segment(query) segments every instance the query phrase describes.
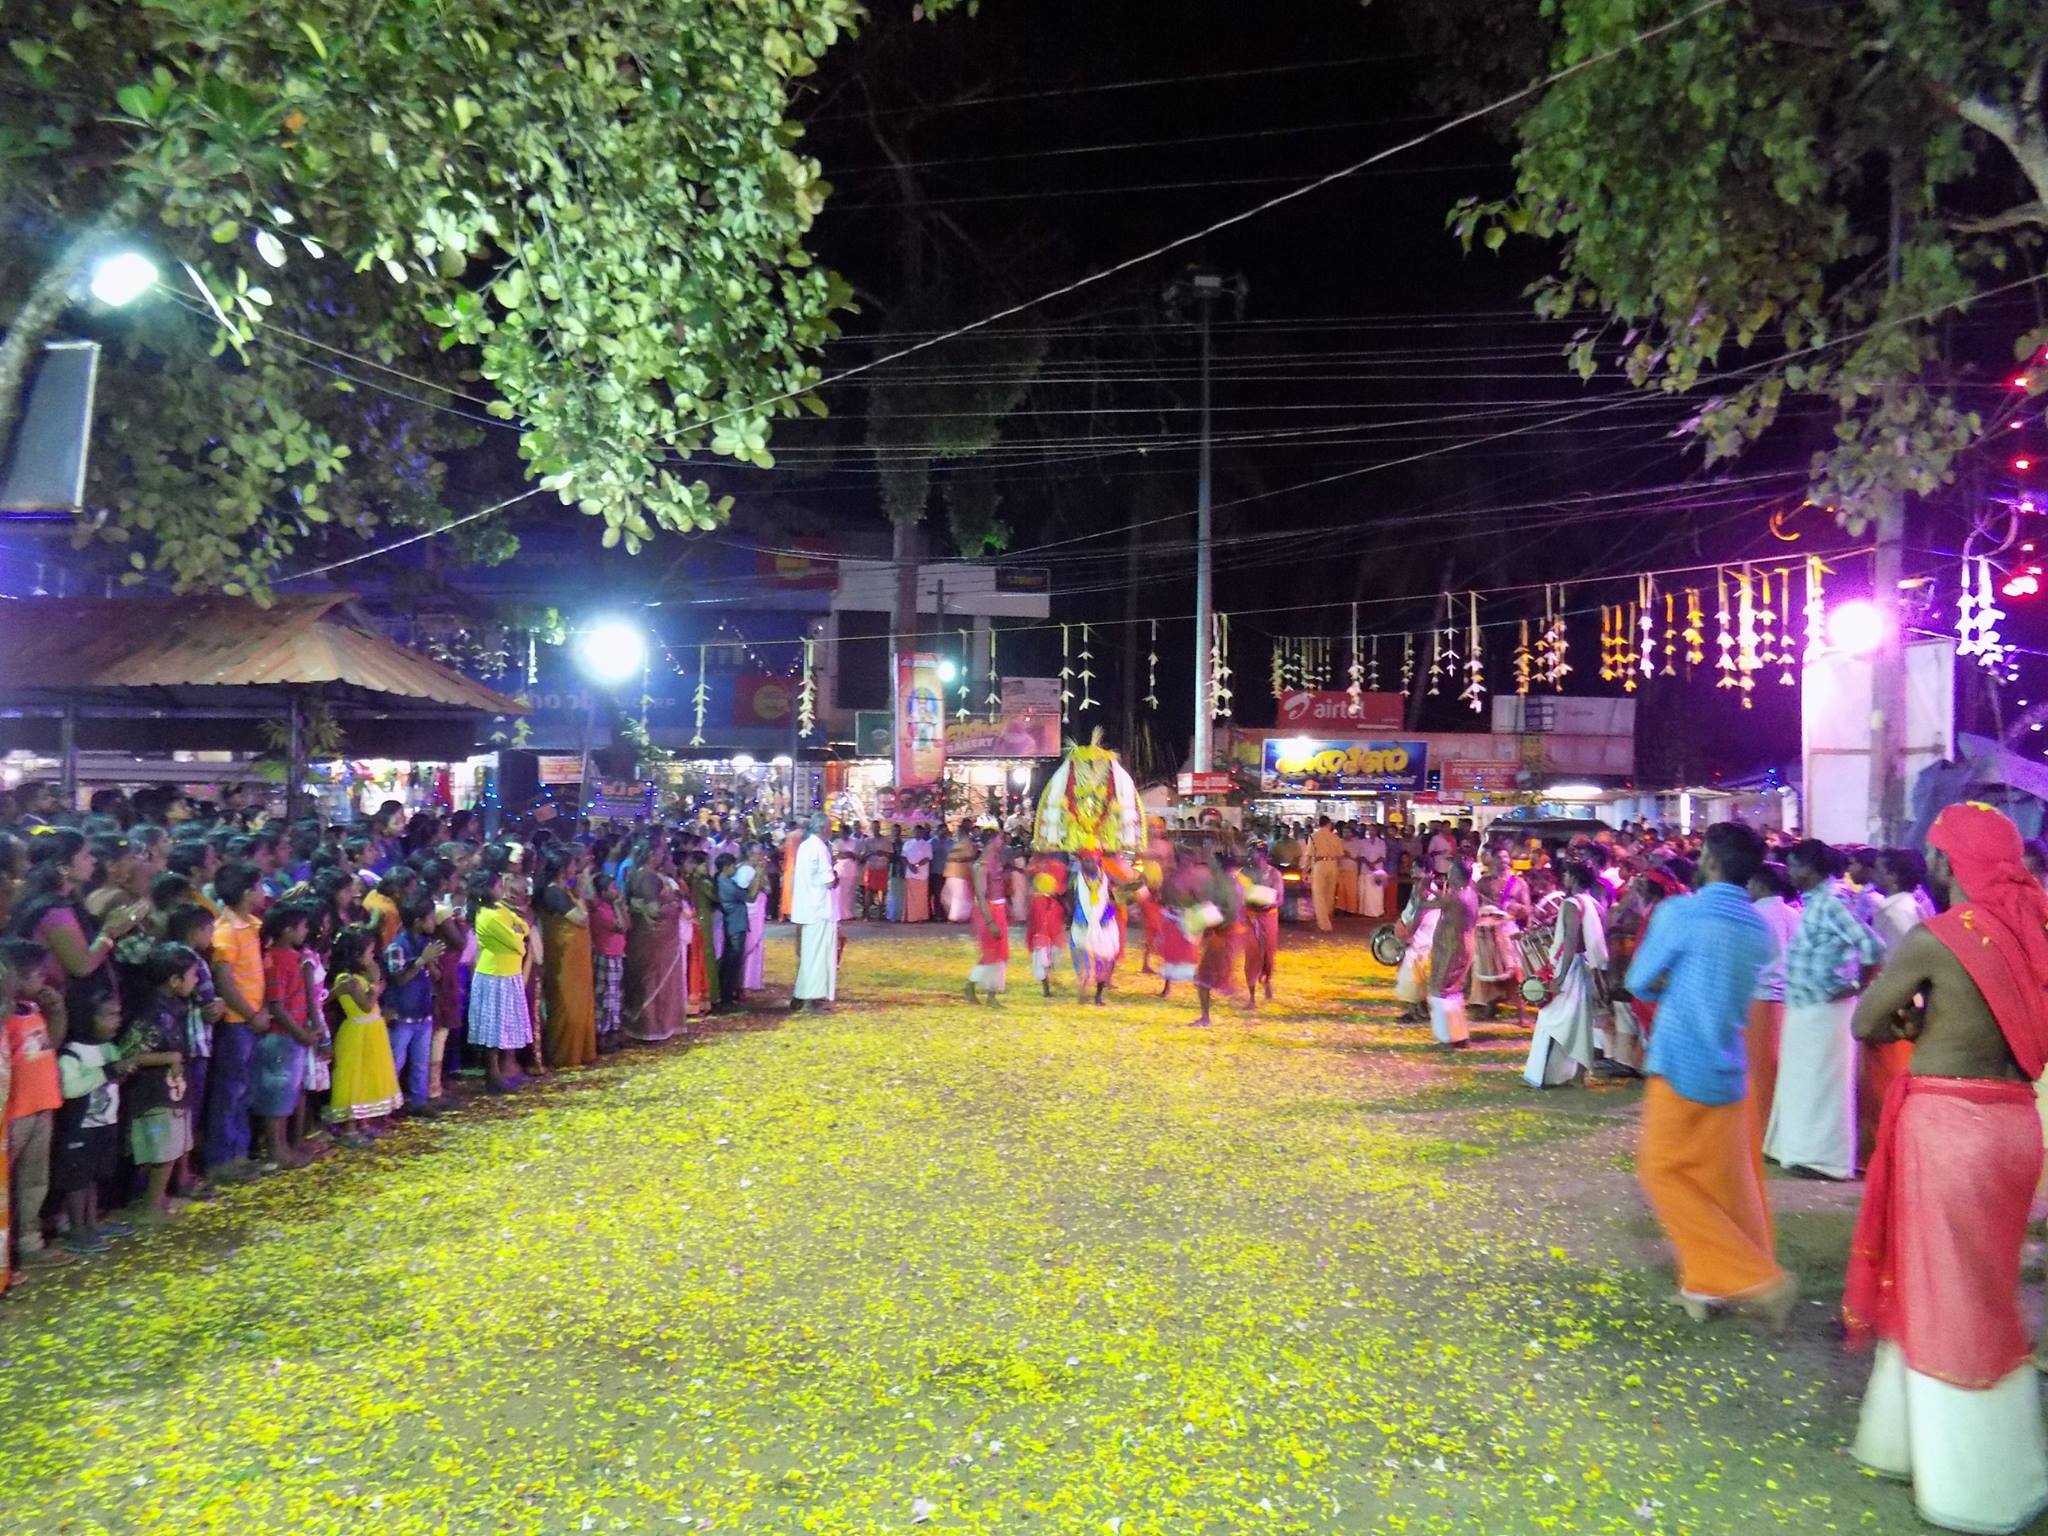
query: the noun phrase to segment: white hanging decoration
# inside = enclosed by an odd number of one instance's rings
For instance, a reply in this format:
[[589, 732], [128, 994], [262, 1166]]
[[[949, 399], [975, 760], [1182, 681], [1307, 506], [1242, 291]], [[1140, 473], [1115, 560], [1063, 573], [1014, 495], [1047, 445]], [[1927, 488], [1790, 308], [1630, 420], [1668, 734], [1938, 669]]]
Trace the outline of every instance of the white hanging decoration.
[[1474, 713], [1483, 712], [1485, 689], [1483, 645], [1478, 616], [1477, 592], [1468, 592], [1468, 618], [1465, 663], [1466, 685], [1460, 696]]
[[1655, 643], [1655, 608], [1656, 596], [1654, 575], [1643, 575], [1639, 581], [1638, 611], [1639, 651], [1639, 672], [1642, 679], [1647, 680], [1655, 675], [1656, 648]]
[[992, 723], [999, 718], [1001, 709], [1000, 682], [997, 660], [997, 632], [992, 622], [988, 631], [989, 644], [989, 668], [987, 676], [984, 706]]
[[1286, 652], [1287, 640], [1276, 636], [1269, 657], [1269, 682], [1271, 691], [1276, 702], [1287, 692], [1289, 683]]
[[807, 636], [802, 643], [802, 675], [798, 690], [797, 709], [800, 737], [810, 737], [815, 725], [815, 706], [816, 702], [814, 640]]
[[1370, 637], [1368, 661], [1367, 690], [1376, 693], [1380, 691], [1380, 683], [1378, 649], [1378, 635]]
[[1404, 695], [1412, 694], [1416, 672], [1414, 648], [1414, 636], [1412, 632], [1404, 632], [1402, 636], [1402, 663], [1401, 690]]
[[1532, 654], [1530, 642], [1530, 623], [1525, 617], [1519, 622], [1517, 643], [1513, 653], [1513, 671], [1515, 691], [1518, 696], [1526, 696], [1530, 691], [1532, 671]]
[[1081, 664], [1078, 677], [1082, 687], [1082, 697], [1077, 706], [1077, 712], [1089, 710], [1096, 707], [1096, 702], [1092, 697], [1092, 652], [1091, 648], [1092, 634], [1091, 626], [1085, 623], [1082, 625], [1081, 648], [1078, 658]]
[[708, 696], [708, 687], [706, 681], [706, 663], [709, 645], [700, 643], [698, 679], [693, 693], [694, 725], [690, 746], [697, 747], [704, 745], [703, 727]]
[[1228, 614], [1218, 613], [1214, 615], [1210, 657], [1211, 663], [1210, 708], [1213, 718], [1228, 718], [1231, 712], [1233, 694], [1230, 685], [1232, 673], [1228, 660], [1229, 624]]
[[1820, 556], [1808, 556], [1806, 562], [1805, 597], [1803, 615], [1805, 645], [1802, 659], [1810, 665], [1818, 659], [1825, 647], [1824, 575], [1828, 570]]
[[1063, 724], [1069, 720], [1072, 697], [1071, 685], [1073, 674], [1069, 658], [1070, 646], [1069, 625], [1062, 623], [1061, 628], [1061, 666], [1059, 674], [1060, 690], [1060, 717]]
[[1681, 637], [1685, 647], [1685, 675], [1689, 680], [1693, 668], [1705, 663], [1705, 621], [1699, 588], [1686, 588], [1686, 618]]
[[959, 668], [959, 683], [957, 689], [955, 719], [961, 721], [968, 719], [970, 714], [969, 704], [971, 687], [970, 673], [971, 659], [971, 638], [968, 629], [959, 629], [958, 633], [961, 643], [961, 660]]
[[1755, 673], [1759, 669], [1757, 617], [1752, 569], [1746, 563], [1737, 574], [1737, 600], [1738, 614], [1737, 647], [1738, 685], [1742, 693], [1742, 705], [1746, 710], [1753, 707], [1752, 693], [1755, 686]]
[[1728, 581], [1725, 569], [1717, 567], [1717, 608], [1715, 616], [1718, 657], [1715, 666], [1720, 675], [1716, 684], [1716, 688], [1733, 688], [1737, 686], [1737, 666], [1735, 658], [1735, 644], [1728, 598]]
[[529, 687], [537, 686], [538, 681], [537, 651], [535, 634], [529, 629], [526, 662], [526, 680]]
[[1148, 669], [1147, 692], [1145, 700], [1148, 709], [1156, 711], [1159, 705], [1156, 693], [1156, 678], [1158, 659], [1157, 645], [1158, 641], [1158, 620], [1153, 618], [1150, 622], [1150, 639], [1147, 659]]
[[1995, 578], [1989, 559], [1979, 556], [1975, 562], [1976, 591], [1971, 591], [1972, 565], [1967, 559], [1962, 566], [1957, 655], [1973, 657], [1988, 673], [2011, 681], [2011, 654], [1998, 629], [1998, 623], [2007, 615], [1997, 606]]
[[1347, 692], [1348, 696], [1347, 712], [1354, 719], [1361, 717], [1364, 674], [1360, 656], [1357, 622], [1358, 605], [1354, 602], [1351, 606], [1350, 643]]

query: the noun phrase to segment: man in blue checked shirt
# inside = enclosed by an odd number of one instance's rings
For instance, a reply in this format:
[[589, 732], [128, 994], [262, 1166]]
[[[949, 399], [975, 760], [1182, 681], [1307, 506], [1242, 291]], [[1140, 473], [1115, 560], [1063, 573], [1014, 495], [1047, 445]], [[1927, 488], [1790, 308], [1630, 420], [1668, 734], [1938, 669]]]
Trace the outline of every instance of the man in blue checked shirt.
[[1875, 933], [1852, 913], [1832, 884], [1846, 863], [1839, 851], [1810, 838], [1792, 847], [1786, 859], [1788, 877], [1803, 898], [1799, 927], [1785, 958], [1785, 1010], [1780, 1043], [1779, 1070], [1763, 1155], [1788, 1169], [1810, 1177], [1847, 1180], [1856, 1176], [1858, 1050], [1851, 1027], [1858, 994], [1883, 960], [1882, 944]]
[[1766, 924], [1750, 903], [1745, 887], [1764, 862], [1761, 840], [1739, 823], [1720, 823], [1708, 829], [1698, 866], [1698, 893], [1660, 902], [1626, 975], [1629, 993], [1659, 1002], [1644, 1068], [1647, 1082], [1638, 1156], [1638, 1180], [1676, 1254], [1680, 1305], [1697, 1321], [1705, 1321], [1716, 1307], [1749, 1306], [1781, 1326], [1796, 1296], [1796, 1284], [1775, 1261], [1773, 1229], [1746, 1094], [1746, 1032], [1749, 1001], [1774, 945]]

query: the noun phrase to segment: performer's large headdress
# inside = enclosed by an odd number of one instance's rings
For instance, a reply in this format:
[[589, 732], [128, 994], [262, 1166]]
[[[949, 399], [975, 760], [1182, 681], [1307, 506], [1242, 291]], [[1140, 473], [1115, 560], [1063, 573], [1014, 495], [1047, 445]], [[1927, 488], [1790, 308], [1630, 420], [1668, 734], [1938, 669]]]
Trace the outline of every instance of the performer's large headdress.
[[1091, 851], [1102, 853], [1135, 852], [1143, 848], [1144, 821], [1136, 784], [1113, 751], [1101, 746], [1099, 727], [1086, 746], [1074, 745], [1051, 776], [1040, 799], [1034, 826], [1035, 847], [1072, 853]]

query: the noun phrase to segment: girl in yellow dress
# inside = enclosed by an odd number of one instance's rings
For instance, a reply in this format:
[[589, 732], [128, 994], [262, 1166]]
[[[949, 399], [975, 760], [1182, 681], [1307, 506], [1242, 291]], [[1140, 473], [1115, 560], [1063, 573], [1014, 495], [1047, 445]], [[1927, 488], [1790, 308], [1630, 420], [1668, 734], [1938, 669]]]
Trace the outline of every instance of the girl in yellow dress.
[[330, 960], [332, 975], [331, 994], [342, 1016], [334, 1037], [331, 1094], [327, 1119], [350, 1129], [343, 1135], [354, 1146], [386, 1133], [386, 1119], [403, 1103], [386, 1026], [378, 1006], [383, 984], [377, 961], [377, 931], [369, 926], [345, 929], [335, 940]]

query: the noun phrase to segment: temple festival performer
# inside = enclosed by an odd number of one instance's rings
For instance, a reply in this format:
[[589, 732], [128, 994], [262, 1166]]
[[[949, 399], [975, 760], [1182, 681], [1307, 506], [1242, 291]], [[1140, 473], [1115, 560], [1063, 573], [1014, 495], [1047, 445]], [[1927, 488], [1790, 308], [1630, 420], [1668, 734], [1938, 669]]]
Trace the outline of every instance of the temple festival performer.
[[985, 1000], [992, 1007], [998, 1006], [1001, 993], [1006, 989], [1009, 942], [1007, 871], [1004, 836], [999, 827], [989, 832], [973, 873], [973, 903], [969, 921], [977, 947], [977, 962], [970, 970], [965, 994], [971, 1003]]
[[1776, 1262], [1761, 1161], [1751, 1129], [1744, 1060], [1749, 1004], [1773, 948], [1772, 934], [1745, 891], [1763, 861], [1761, 839], [1741, 823], [1726, 822], [1708, 828], [1698, 866], [1700, 889], [1692, 896], [1664, 902], [1647, 928], [1624, 980], [1630, 993], [1659, 1002], [1658, 1023], [1644, 1065], [1647, 1079], [1637, 1162], [1638, 1180], [1676, 1255], [1679, 1303], [1693, 1320], [1705, 1322], [1716, 1308], [1755, 1308], [1773, 1326], [1782, 1326], [1796, 1297], [1796, 1284]]
[[1539, 1011], [1532, 1045], [1523, 1076], [1530, 1086], [1540, 1088], [1566, 1085], [1591, 1071], [1596, 1058], [1595, 1027], [1605, 1013], [1605, 971], [1608, 961], [1602, 907], [1593, 893], [1599, 879], [1588, 864], [1573, 860], [1565, 865], [1562, 877], [1565, 898], [1558, 909], [1552, 947], [1554, 984], [1551, 999]]
[[1203, 871], [1209, 897], [1198, 910], [1201, 921], [1200, 950], [1195, 979], [1201, 1015], [1190, 1025], [1207, 1028], [1211, 1022], [1212, 993], [1232, 994], [1238, 987], [1244, 941], [1244, 909], [1242, 895], [1235, 876], [1240, 862], [1234, 853], [1219, 854], [1216, 864]]
[[1058, 854], [1041, 852], [1033, 856], [1030, 865], [1030, 895], [1027, 910], [1027, 944], [1030, 950], [1033, 976], [1040, 982], [1044, 997], [1051, 997], [1051, 976], [1061, 944], [1065, 941], [1068, 922], [1066, 898], [1069, 879], [1068, 860]]
[[1257, 843], [1237, 876], [1244, 900], [1246, 933], [1243, 959], [1248, 1011], [1256, 1012], [1261, 992], [1267, 1001], [1273, 1000], [1279, 940], [1279, 905], [1284, 891], [1282, 874], [1269, 860], [1264, 845]]
[[1160, 956], [1161, 998], [1168, 997], [1175, 982], [1195, 982], [1200, 954], [1200, 934], [1205, 923], [1201, 909], [1207, 901], [1207, 870], [1203, 864], [1169, 854], [1163, 873], [1160, 902], [1163, 919], [1159, 952]]
[[1439, 915], [1429, 904], [1431, 886], [1426, 880], [1418, 878], [1395, 928], [1404, 945], [1393, 988], [1395, 998], [1404, 1005], [1396, 1023], [1422, 1023], [1428, 1018], [1428, 973], [1434, 934]]
[[1103, 1006], [1105, 990], [1110, 983], [1121, 947], [1112, 879], [1093, 850], [1078, 854], [1071, 884], [1069, 943], [1081, 999]]
[[1454, 859], [1445, 873], [1440, 894], [1427, 903], [1439, 917], [1432, 936], [1428, 988], [1428, 1008], [1433, 1038], [1439, 1045], [1461, 1049], [1470, 1046], [1465, 993], [1472, 966], [1479, 903], [1471, 885], [1469, 866], [1461, 859]]
[[1878, 1341], [1852, 1454], [1880, 1474], [1912, 1479], [1918, 1514], [1932, 1525], [1972, 1532], [2017, 1532], [2048, 1508], [2048, 1461], [2039, 1395], [2019, 1305], [2021, 1251], [2043, 1154], [2032, 1086], [2048, 1063], [2048, 898], [2024, 866], [2022, 841], [2012, 821], [1987, 806], [1954, 804], [1940, 813], [1928, 835], [1931, 884], [1949, 895], [1949, 909], [1906, 933], [1854, 1009], [1853, 1031], [1864, 1042], [1912, 1041], [1910, 1070], [1890, 1085], [1852, 1247], [1842, 1309], [1853, 1342]]

